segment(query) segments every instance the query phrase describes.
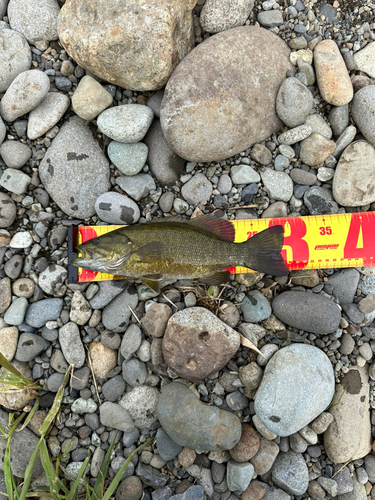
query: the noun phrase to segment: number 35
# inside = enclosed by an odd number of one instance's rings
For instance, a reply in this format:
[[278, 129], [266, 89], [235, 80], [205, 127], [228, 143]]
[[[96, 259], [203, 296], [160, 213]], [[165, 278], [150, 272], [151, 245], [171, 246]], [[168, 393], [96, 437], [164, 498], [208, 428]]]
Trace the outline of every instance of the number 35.
[[332, 235], [332, 228], [329, 226], [325, 227], [321, 227], [319, 228], [320, 234], [321, 235]]

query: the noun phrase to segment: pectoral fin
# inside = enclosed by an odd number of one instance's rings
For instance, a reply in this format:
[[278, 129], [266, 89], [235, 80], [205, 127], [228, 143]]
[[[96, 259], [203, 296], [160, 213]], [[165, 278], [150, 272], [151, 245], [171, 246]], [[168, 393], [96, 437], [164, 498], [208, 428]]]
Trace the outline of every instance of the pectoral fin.
[[164, 276], [162, 274], [158, 273], [159, 274], [155, 274], [145, 275], [140, 278], [143, 284], [147, 286], [151, 289], [156, 292], [159, 292], [161, 288], [162, 288], [164, 284], [163, 280]]
[[228, 281], [230, 277], [230, 272], [228, 271], [218, 271], [210, 275], [205, 276], [201, 278], [202, 279], [200, 280], [209, 285], [218, 285], [224, 283]]
[[154, 241], [147, 244], [137, 249], [134, 253], [139, 256], [139, 261], [146, 263], [151, 263], [160, 258], [162, 254], [163, 247], [163, 243], [159, 241]]

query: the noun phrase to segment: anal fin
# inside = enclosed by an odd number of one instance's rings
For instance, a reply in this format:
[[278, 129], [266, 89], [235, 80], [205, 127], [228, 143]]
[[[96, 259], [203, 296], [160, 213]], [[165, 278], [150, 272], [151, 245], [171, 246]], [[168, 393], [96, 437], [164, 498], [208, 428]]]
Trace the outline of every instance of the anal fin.
[[200, 280], [203, 282], [209, 285], [218, 285], [224, 283], [228, 281], [230, 277], [230, 272], [228, 271], [218, 271], [214, 273], [209, 275], [203, 276]]
[[164, 284], [163, 280], [164, 276], [162, 274], [158, 273], [157, 274], [153, 274], [145, 275], [141, 276], [140, 278], [143, 284], [147, 286], [152, 290], [157, 293], [158, 293], [163, 286]]

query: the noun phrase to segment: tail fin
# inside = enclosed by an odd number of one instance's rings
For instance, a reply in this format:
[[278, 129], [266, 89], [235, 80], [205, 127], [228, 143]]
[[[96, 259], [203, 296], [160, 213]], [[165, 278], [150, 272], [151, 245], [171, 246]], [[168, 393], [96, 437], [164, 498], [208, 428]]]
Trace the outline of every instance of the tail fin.
[[256, 271], [277, 276], [287, 275], [289, 270], [280, 253], [283, 245], [284, 229], [282, 225], [276, 225], [258, 233], [245, 242], [246, 250], [246, 255], [244, 259], [246, 266]]

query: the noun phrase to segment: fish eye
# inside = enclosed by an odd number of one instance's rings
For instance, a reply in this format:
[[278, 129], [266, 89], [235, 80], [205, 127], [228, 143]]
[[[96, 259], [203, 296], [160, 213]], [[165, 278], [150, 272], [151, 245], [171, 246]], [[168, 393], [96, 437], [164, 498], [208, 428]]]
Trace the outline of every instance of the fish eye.
[[98, 239], [93, 239], [92, 242], [93, 245], [96, 246], [100, 244], [98, 243], [100, 243]]

